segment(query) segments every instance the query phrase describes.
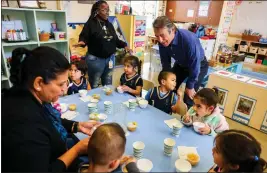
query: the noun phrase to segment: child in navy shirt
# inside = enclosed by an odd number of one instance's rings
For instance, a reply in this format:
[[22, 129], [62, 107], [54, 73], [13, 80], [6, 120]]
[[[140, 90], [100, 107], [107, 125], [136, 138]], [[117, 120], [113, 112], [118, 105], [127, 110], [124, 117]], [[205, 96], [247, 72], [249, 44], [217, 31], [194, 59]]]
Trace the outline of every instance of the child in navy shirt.
[[161, 71], [158, 77], [158, 81], [160, 85], [160, 86], [154, 88], [149, 90], [145, 97], [145, 98], [149, 103], [151, 105], [169, 114], [173, 114], [171, 113], [174, 112], [176, 104], [181, 101], [181, 97], [179, 95], [179, 100], [177, 103], [177, 99], [178, 99], [176, 94], [173, 90], [175, 89], [176, 83], [176, 76], [174, 73], [167, 71]]
[[128, 93], [133, 96], [141, 96], [142, 89], [143, 85], [143, 81], [140, 75], [141, 71], [141, 62], [137, 57], [133, 56], [129, 56], [124, 59], [124, 72], [121, 77], [120, 80], [120, 84], [122, 88], [123, 91]]
[[75, 61], [71, 63], [71, 65], [69, 73], [69, 82], [67, 94], [69, 95], [73, 94], [78, 93], [79, 90], [83, 89], [87, 90], [91, 90], [91, 88], [90, 84], [86, 78], [85, 79], [85, 75], [87, 71], [87, 66], [84, 60], [79, 60], [81, 61]]

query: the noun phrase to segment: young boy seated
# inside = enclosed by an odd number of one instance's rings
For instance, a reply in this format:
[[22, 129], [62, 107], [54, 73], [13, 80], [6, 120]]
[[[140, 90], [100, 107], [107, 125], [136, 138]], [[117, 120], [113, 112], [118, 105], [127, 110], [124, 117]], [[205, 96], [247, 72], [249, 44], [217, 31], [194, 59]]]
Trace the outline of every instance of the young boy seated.
[[181, 95], [179, 91], [178, 95], [178, 99], [179, 99], [177, 102], [177, 97], [176, 93], [173, 90], [175, 89], [176, 83], [176, 76], [173, 72], [169, 71], [162, 71], [159, 73], [158, 80], [160, 86], [154, 88], [149, 90], [145, 97], [145, 98], [149, 103], [151, 105], [169, 114], [172, 114], [172, 112], [177, 112], [176, 105], [177, 104], [182, 101], [180, 95]]
[[124, 130], [116, 123], [107, 123], [109, 124], [104, 124], [98, 127], [93, 133], [89, 141], [88, 146], [88, 154], [89, 164], [88, 168], [84, 170], [80, 170], [79, 172], [112, 172], [120, 166], [122, 160], [125, 165], [128, 172], [139, 172], [139, 171], [136, 165], [135, 160], [130, 157], [122, 157], [125, 150], [126, 139]]

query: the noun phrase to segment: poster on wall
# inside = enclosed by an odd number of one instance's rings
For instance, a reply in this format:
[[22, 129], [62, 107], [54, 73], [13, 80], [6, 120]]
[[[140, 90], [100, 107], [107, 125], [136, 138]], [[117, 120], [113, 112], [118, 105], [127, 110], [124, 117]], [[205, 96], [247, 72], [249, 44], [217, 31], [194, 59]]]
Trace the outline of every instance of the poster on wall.
[[135, 25], [135, 36], [145, 36], [146, 30], [146, 18], [141, 16], [136, 16]]
[[266, 133], [267, 133], [267, 111], [266, 111], [264, 119], [261, 126], [260, 130]]
[[242, 95], [239, 95], [237, 100], [236, 104], [232, 118], [233, 119], [243, 124], [248, 125], [249, 123], [249, 121], [253, 113], [254, 108], [256, 103], [256, 100], [252, 98], [247, 97]]
[[220, 71], [216, 71], [215, 74], [226, 77], [228, 77], [234, 74], [228, 71], [222, 70], [218, 70]]
[[250, 78], [249, 77], [237, 74], [233, 74], [235, 75], [230, 76], [230, 78], [244, 82], [247, 82]]
[[254, 79], [252, 79], [247, 82], [248, 83], [262, 87], [267, 87], [267, 82], [262, 80]]
[[228, 94], [228, 90], [226, 90], [222, 88], [216, 87], [218, 90], [218, 94], [219, 100], [218, 105], [219, 107], [222, 111], [223, 113], [223, 109], [224, 110], [227, 99]]
[[142, 57], [144, 52], [145, 42], [146, 41], [142, 38], [138, 38], [140, 39], [135, 39], [134, 42], [134, 52], [135, 56], [140, 57]]

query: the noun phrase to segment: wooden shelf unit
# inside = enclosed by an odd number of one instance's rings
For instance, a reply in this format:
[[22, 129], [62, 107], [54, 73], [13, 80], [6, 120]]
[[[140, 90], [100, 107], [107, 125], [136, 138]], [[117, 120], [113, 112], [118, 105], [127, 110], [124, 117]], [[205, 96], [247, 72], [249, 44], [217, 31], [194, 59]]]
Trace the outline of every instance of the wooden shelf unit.
[[240, 53], [245, 53], [245, 55], [249, 56], [253, 56], [254, 58], [254, 63], [257, 63], [259, 59], [263, 61], [262, 62], [261, 65], [265, 59], [267, 62], [267, 43], [263, 43], [251, 41], [242, 40], [238, 40], [235, 45], [239, 45], [237, 47], [237, 51]]
[[[2, 40], [1, 53], [1, 61], [4, 75], [3, 73], [1, 80], [2, 82], [2, 88], [10, 88], [12, 85], [9, 79], [10, 75], [7, 60], [7, 58], [11, 57], [12, 51], [16, 48], [20, 47], [24, 47], [28, 49], [33, 49], [39, 46], [49, 46], [59, 50], [70, 62], [69, 45], [67, 31], [67, 26], [66, 11], [58, 10], [34, 9], [19, 8], [15, 8], [3, 7], [1, 9], [2, 15], [9, 15], [10, 21], [17, 20], [21, 20], [22, 22], [23, 29], [26, 33], [26, 34], [30, 41], [25, 42], [9, 43]], [[43, 42], [39, 40], [38, 30], [43, 30], [50, 33], [51, 23], [56, 22], [59, 30], [65, 32], [65, 40], [49, 40]]]

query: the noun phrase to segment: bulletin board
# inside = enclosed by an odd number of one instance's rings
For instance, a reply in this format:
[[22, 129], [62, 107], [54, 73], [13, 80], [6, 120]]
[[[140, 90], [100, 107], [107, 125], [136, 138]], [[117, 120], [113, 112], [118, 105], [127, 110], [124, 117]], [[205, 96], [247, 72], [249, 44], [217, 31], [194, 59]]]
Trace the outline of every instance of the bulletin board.
[[[223, 92], [220, 93], [222, 99], [219, 106], [223, 109], [223, 114], [228, 117], [244, 125], [252, 127], [265, 133], [267, 133], [267, 81], [263, 81], [247, 77], [248, 76], [238, 75], [233, 73], [221, 75], [218, 72], [210, 74], [207, 86], [208, 88], [216, 87]], [[256, 84], [255, 81], [259, 81]]]

